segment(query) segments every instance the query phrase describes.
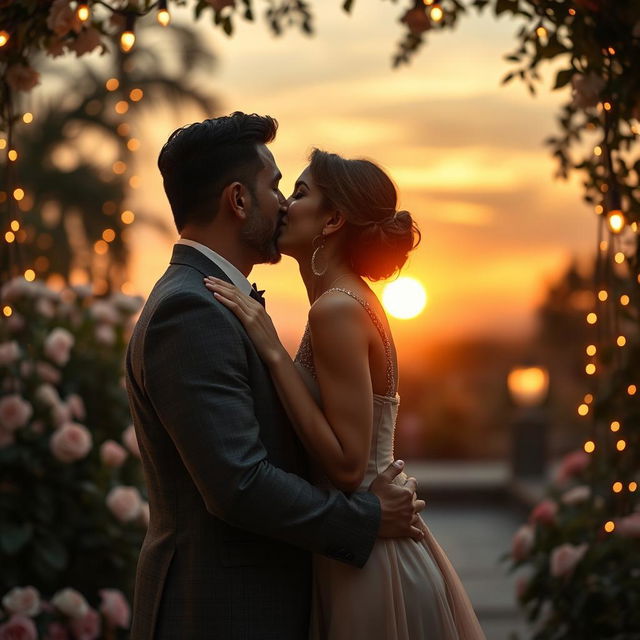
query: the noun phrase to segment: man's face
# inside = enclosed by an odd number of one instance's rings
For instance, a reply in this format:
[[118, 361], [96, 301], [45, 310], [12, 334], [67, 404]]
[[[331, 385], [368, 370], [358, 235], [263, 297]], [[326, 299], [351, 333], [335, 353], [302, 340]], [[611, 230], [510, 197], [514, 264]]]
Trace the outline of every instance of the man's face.
[[279, 189], [279, 182], [282, 176], [275, 162], [273, 155], [265, 145], [258, 145], [258, 153], [263, 165], [262, 169], [257, 173], [254, 188], [251, 192], [251, 201], [252, 205], [242, 232], [242, 237], [246, 244], [257, 253], [256, 263], [275, 263], [279, 261], [281, 256], [277, 246], [277, 240], [280, 232], [282, 219], [286, 211], [286, 201]]

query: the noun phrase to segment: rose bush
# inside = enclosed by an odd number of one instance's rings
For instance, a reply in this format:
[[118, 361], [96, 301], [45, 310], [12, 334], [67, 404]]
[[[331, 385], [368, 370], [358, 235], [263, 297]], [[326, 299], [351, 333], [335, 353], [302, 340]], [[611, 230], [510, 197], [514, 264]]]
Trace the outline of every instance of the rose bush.
[[47, 640], [97, 640], [101, 638], [126, 637], [126, 630], [130, 627], [131, 611], [128, 600], [122, 592], [116, 589], [103, 589], [99, 591], [96, 608], [91, 607], [82, 594], [71, 588], [65, 588], [55, 593], [49, 601], [41, 600], [39, 592], [32, 586], [14, 588], [2, 598], [3, 616], [4, 623], [0, 625], [0, 640], [36, 640], [40, 638]]
[[506, 555], [511, 571], [518, 572], [515, 589], [517, 598], [533, 625], [532, 639], [537, 640], [602, 640], [610, 638], [631, 640], [640, 626], [640, 511], [615, 520], [613, 532], [605, 532], [602, 525], [610, 508], [612, 490], [597, 483], [600, 471], [595, 458], [583, 452], [572, 452], [562, 460], [549, 496], [532, 508], [528, 521], [514, 533], [510, 554]]
[[[56, 292], [39, 283], [16, 279], [5, 284], [0, 291], [0, 304], [10, 308], [12, 314], [0, 324], [0, 568], [0, 638], [73, 638], [126, 637], [134, 567], [148, 517], [137, 446], [123, 383], [123, 355], [132, 319], [142, 301], [121, 295], [95, 300], [86, 289], [72, 289]], [[108, 326], [114, 338], [106, 345], [97, 329]]]

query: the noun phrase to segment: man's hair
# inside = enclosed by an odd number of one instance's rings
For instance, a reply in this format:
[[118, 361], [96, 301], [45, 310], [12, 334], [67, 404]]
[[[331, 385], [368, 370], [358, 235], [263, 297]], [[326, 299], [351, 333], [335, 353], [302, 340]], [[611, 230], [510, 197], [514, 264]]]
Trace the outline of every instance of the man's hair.
[[178, 232], [188, 223], [207, 223], [215, 216], [223, 189], [232, 182], [240, 182], [253, 192], [257, 173], [263, 168], [256, 146], [270, 143], [275, 137], [278, 125], [274, 118], [236, 111], [229, 116], [213, 118], [179, 128], [172, 133], [159, 154], [158, 166], [163, 177], [164, 188], [171, 207]]

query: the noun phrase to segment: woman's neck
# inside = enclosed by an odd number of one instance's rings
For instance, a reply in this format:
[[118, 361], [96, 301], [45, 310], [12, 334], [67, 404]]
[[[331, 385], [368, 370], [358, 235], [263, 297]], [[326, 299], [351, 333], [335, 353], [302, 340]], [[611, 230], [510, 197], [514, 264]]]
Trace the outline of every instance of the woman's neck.
[[325, 292], [334, 286], [345, 286], [349, 279], [358, 277], [347, 263], [342, 261], [337, 261], [329, 265], [325, 273], [320, 276], [314, 275], [311, 268], [310, 261], [299, 262], [300, 273], [306, 289], [309, 301], [311, 305]]

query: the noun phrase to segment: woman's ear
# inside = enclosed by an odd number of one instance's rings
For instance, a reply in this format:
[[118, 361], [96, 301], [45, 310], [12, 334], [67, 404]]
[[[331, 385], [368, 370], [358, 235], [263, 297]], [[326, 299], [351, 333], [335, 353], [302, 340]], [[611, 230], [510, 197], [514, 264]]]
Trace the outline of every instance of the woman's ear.
[[347, 221], [346, 218], [342, 212], [338, 210], [334, 210], [331, 214], [331, 217], [326, 220], [323, 229], [323, 234], [328, 235], [336, 232], [345, 225]]

